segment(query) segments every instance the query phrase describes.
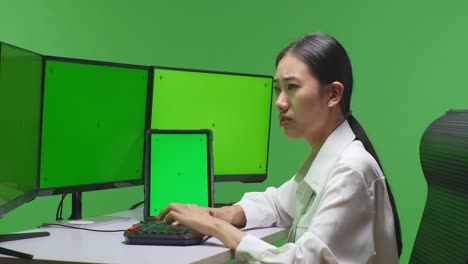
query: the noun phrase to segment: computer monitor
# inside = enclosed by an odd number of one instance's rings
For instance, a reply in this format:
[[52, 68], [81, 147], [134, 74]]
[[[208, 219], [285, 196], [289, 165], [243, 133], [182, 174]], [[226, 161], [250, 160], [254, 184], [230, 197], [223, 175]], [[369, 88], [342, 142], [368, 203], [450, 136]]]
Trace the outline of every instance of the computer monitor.
[[220, 182], [226, 181], [261, 182], [267, 178], [267, 169], [272, 97], [272, 76], [256, 75], [160, 67], [154, 67], [154, 80], [152, 89], [151, 124], [151, 129], [210, 129], [213, 133], [213, 152], [215, 181]]
[[147, 117], [147, 95], [151, 76], [149, 67], [46, 56], [44, 60], [43, 108], [39, 195], [48, 195], [73, 193], [72, 219], [81, 219], [81, 192], [140, 185], [143, 181], [144, 140], [145, 130], [149, 127]]
[[[33, 52], [0, 42], [0, 174], [0, 218], [16, 208], [36, 197], [38, 189], [38, 177], [40, 138], [41, 87], [42, 56]], [[34, 233], [10, 234], [0, 234], [0, 242], [47, 235], [47, 232], [38, 232]], [[10, 250], [0, 247], [0, 254], [28, 258], [32, 258], [32, 255]]]

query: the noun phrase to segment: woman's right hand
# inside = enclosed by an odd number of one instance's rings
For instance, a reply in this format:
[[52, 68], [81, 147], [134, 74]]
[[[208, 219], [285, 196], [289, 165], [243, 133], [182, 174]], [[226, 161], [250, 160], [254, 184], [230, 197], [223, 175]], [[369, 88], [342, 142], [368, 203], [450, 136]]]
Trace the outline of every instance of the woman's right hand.
[[242, 207], [238, 206], [228, 206], [220, 208], [209, 208], [203, 207], [193, 204], [183, 204], [171, 203], [158, 214], [159, 219], [163, 220], [167, 223], [174, 224], [181, 224], [189, 227], [203, 234], [215, 237], [232, 250], [236, 250], [237, 247], [242, 239], [246, 234], [235, 227], [231, 222], [236, 222], [240, 215], [246, 218]]

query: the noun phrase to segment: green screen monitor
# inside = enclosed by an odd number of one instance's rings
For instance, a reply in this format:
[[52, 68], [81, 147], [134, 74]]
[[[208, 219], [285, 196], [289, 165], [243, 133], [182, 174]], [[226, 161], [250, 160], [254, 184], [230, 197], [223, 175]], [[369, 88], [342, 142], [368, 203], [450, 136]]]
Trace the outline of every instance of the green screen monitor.
[[150, 67], [52, 57], [46, 57], [44, 67], [42, 138], [40, 173], [40, 186], [39, 195], [62, 194], [139, 185], [143, 183], [144, 135], [147, 127], [147, 95], [150, 82]]
[[172, 202], [195, 204], [205, 207], [213, 207], [213, 173], [212, 150], [212, 134], [210, 130], [148, 130], [146, 134], [146, 140], [145, 171], [144, 175], [145, 185], [145, 207], [144, 211], [145, 219], [147, 219], [158, 215], [162, 209]]
[[213, 152], [215, 181], [219, 182], [226, 181], [256, 182], [264, 181], [267, 176], [267, 168], [272, 98], [272, 76], [254, 75], [169, 68], [155, 67], [152, 93], [151, 116], [151, 129], [211, 129], [213, 134]]
[[[36, 197], [38, 189], [40, 134], [41, 102], [42, 98], [41, 87], [42, 78], [41, 78], [43, 63], [41, 55], [4, 43], [0, 42], [0, 218], [25, 203], [30, 201]], [[0, 241], [8, 241], [49, 235], [49, 232], [34, 232], [32, 233], [10, 234], [0, 234]], [[0, 255], [8, 255], [23, 258], [32, 258], [32, 255], [0, 247]]]
[[0, 217], [22, 204], [34, 198], [37, 192], [39, 164], [41, 104], [42, 96], [41, 90], [42, 56], [38, 54], [0, 42]]

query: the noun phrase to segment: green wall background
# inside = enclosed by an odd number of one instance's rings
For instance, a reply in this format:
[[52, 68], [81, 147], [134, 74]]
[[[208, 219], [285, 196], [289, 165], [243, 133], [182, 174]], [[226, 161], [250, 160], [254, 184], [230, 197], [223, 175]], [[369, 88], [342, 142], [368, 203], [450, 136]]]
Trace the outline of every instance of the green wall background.
[[[425, 128], [448, 109], [468, 108], [468, 90], [465, 86], [468, 56], [467, 1], [409, 1], [405, 0], [383, 1], [298, 1], [221, 1], [209, 0], [191, 1], [117, 0], [113, 1], [71, 0], [0, 0], [0, 41], [50, 55], [135, 64], [164, 66], [274, 75], [274, 58], [280, 49], [305, 33], [316, 31], [326, 32], [336, 37], [348, 51], [354, 67], [355, 90], [352, 102], [353, 113], [365, 128], [379, 154], [396, 199], [402, 225], [404, 248], [401, 262], [407, 264], [425, 203], [427, 188], [419, 162], [419, 140]], [[270, 149], [269, 176], [265, 182], [257, 184], [216, 183], [215, 202], [230, 202], [238, 200], [245, 191], [259, 191], [268, 186], [277, 186], [291, 177], [309, 151], [306, 142], [285, 140], [275, 114], [272, 119]], [[55, 219], [55, 212], [60, 196], [40, 197], [5, 216], [0, 222], [0, 233], [9, 232], [30, 228]], [[90, 216], [124, 210], [144, 198], [142, 186], [84, 193], [84, 216]], [[232, 91], [233, 98], [240, 101], [244, 95]], [[63, 215], [69, 214], [66, 207]]]

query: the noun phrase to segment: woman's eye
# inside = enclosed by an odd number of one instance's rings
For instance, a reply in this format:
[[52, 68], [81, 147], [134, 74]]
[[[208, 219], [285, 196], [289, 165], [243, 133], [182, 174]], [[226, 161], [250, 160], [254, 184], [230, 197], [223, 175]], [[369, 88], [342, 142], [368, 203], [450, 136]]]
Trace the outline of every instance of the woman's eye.
[[273, 87], [274, 93], [278, 95], [279, 94], [281, 93], [281, 89], [278, 87]]
[[288, 90], [293, 90], [298, 88], [299, 86], [295, 84], [288, 84], [287, 87]]

